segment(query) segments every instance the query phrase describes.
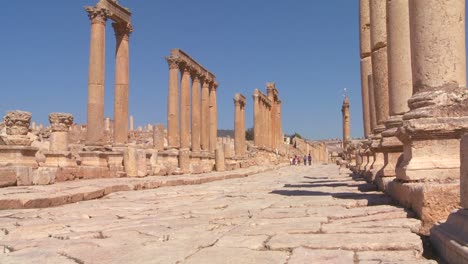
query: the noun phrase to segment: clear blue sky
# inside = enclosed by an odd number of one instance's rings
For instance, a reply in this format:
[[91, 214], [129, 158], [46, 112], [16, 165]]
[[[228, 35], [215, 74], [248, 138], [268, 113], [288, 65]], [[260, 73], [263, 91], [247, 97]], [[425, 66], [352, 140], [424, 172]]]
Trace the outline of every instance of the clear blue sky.
[[[282, 117], [284, 133], [297, 132], [308, 138], [315, 139], [341, 137], [341, 115], [342, 89], [347, 86], [351, 103], [352, 136], [359, 137], [363, 134], [361, 107], [359, 55], [358, 1], [340, 0], [314, 1], [256, 0], [252, 1], [210, 0], [191, 1], [181, 0], [120, 0], [121, 4], [132, 10], [134, 31], [130, 38], [130, 113], [134, 116], [136, 125], [151, 123], [166, 123], [168, 74], [168, 67], [164, 57], [168, 55], [171, 48], [181, 48], [215, 74], [220, 85], [218, 89], [218, 115], [219, 128], [233, 128], [233, 95], [239, 91], [248, 97], [246, 116], [247, 128], [253, 125], [252, 91], [257, 87], [265, 92], [266, 82], [275, 81], [283, 104]], [[1, 89], [0, 114], [16, 109], [31, 111], [35, 122], [48, 124], [48, 114], [52, 112], [68, 112], [73, 114], [77, 123], [86, 123], [87, 77], [90, 23], [83, 6], [96, 4], [97, 0], [49, 0], [45, 1], [4, 1], [0, 21], [3, 26], [2, 47], [0, 51], [0, 79]], [[114, 63], [115, 37], [109, 20], [106, 35], [106, 52], [105, 115], [113, 118]]]

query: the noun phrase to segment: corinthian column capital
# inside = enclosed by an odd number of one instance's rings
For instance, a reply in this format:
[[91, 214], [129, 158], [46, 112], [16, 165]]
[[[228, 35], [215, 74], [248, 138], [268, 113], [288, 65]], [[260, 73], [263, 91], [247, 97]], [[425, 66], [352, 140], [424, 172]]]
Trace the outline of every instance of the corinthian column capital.
[[129, 36], [133, 31], [133, 26], [129, 23], [120, 23], [114, 22], [116, 23], [112, 23], [112, 26], [116, 35], [117, 39], [123, 38], [128, 40]]
[[96, 24], [97, 23], [105, 25], [105, 24], [107, 20], [111, 15], [110, 11], [108, 9], [101, 7], [94, 7], [88, 6], [86, 7], [85, 8], [86, 12], [88, 12], [88, 16], [91, 21], [92, 24]]

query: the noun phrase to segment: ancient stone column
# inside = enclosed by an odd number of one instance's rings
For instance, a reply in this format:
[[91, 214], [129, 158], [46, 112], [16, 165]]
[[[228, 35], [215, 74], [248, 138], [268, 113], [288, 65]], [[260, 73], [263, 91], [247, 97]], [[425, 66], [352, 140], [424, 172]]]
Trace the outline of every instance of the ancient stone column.
[[107, 19], [110, 14], [107, 9], [100, 7], [85, 7], [91, 22], [90, 57], [89, 59], [88, 78], [88, 94], [87, 117], [87, 127], [86, 144], [89, 145], [102, 144], [102, 141], [104, 133], [104, 90], [105, 68], [105, 28]]
[[234, 127], [235, 137], [234, 135], [235, 143], [234, 142], [235, 150], [235, 155], [237, 156], [241, 156], [244, 154], [245, 130], [244, 131], [243, 117], [244, 111], [243, 113], [243, 108], [245, 104], [245, 98], [244, 96], [240, 94], [236, 94], [234, 99], [235, 111], [235, 122]]
[[104, 128], [105, 126], [105, 131], [109, 131], [111, 130], [110, 125], [111, 127], [111, 122], [109, 117], [106, 117], [105, 120], [105, 124]]
[[429, 0], [411, 0], [410, 7], [411, 54], [412, 59], [413, 95], [408, 102], [410, 111], [403, 115], [403, 127], [399, 128], [397, 136], [404, 144], [404, 159], [396, 169], [397, 178], [404, 181], [409, 180], [436, 180], [455, 179], [459, 177], [460, 163], [459, 144], [462, 131], [468, 127], [468, 105], [466, 91], [466, 57], [465, 28], [465, 0], [449, 0], [445, 1]]
[[200, 94], [201, 90], [200, 83], [200, 78], [197, 72], [192, 72], [192, 81], [193, 79], [192, 88], [192, 118], [191, 123], [192, 121], [191, 134], [191, 144], [193, 152], [200, 152], [200, 136], [201, 128], [200, 123], [201, 105], [201, 101]]
[[164, 125], [162, 124], [156, 124], [153, 129], [153, 145], [156, 150], [160, 151], [164, 151], [164, 140], [165, 136], [164, 129]]
[[179, 59], [172, 57], [167, 57], [166, 59], [169, 65], [169, 80], [168, 103], [168, 115], [167, 128], [168, 148], [177, 148], [180, 146], [179, 137]]
[[184, 64], [181, 68], [182, 79], [181, 82], [180, 105], [180, 148], [190, 148], [190, 115], [191, 111], [190, 106], [190, 73], [191, 69], [188, 65]]
[[254, 110], [254, 145], [257, 146], [261, 146], [261, 136], [260, 132], [261, 128], [260, 129], [261, 124], [260, 123], [261, 120], [260, 92], [258, 89], [255, 89], [253, 94]]
[[49, 120], [51, 125], [50, 146], [50, 151], [68, 151], [68, 134], [70, 127], [73, 123], [73, 116], [68, 113], [51, 113], [49, 116]]
[[382, 177], [394, 177], [396, 165], [403, 151], [403, 144], [395, 136], [396, 131], [402, 124], [402, 115], [409, 110], [407, 103], [411, 97], [413, 88], [411, 62], [410, 28], [409, 21], [409, 4], [408, 0], [393, 0], [387, 2], [387, 18], [388, 62], [389, 98], [389, 105], [390, 117], [385, 123], [386, 129], [382, 134], [382, 146], [384, 154], [384, 167], [382, 170]]
[[201, 121], [200, 119], [201, 133], [200, 138], [201, 148], [204, 152], [209, 150], [209, 144], [210, 140], [209, 133], [209, 119], [210, 121], [209, 114], [209, 99], [210, 81], [206, 78], [203, 79], [202, 89], [201, 110]]
[[281, 146], [283, 145], [284, 138], [283, 137], [282, 124], [281, 111], [281, 107], [282, 103], [280, 100], [277, 102], [278, 104], [277, 108], [278, 112], [278, 119], [277, 117], [278, 123], [278, 145]]
[[362, 105], [363, 112], [364, 134], [366, 138], [372, 133], [371, 124], [371, 112], [369, 102], [369, 88], [368, 77], [372, 72], [371, 52], [370, 23], [370, 0], [360, 0], [359, 14], [360, 16], [359, 22], [360, 24], [360, 42], [361, 74], [361, 83]]
[[243, 105], [241, 105], [241, 141], [241, 145], [240, 147], [242, 155], [244, 155], [246, 150], [246, 132], [245, 115], [245, 104]]
[[130, 24], [122, 23], [112, 23], [116, 37], [116, 59], [115, 82], [114, 105], [114, 143], [118, 145], [126, 143], [128, 138], [128, 107], [129, 85], [129, 36], [133, 29]]
[[209, 115], [210, 119], [210, 134], [209, 132], [210, 138], [210, 152], [214, 152], [217, 146], [217, 103], [216, 94], [217, 84], [213, 83], [212, 87], [211, 87], [209, 96], [210, 104], [210, 111]]
[[224, 148], [220, 147], [215, 149], [215, 161], [216, 171], [225, 171], [225, 159], [223, 149]]
[[384, 124], [389, 115], [388, 86], [387, 44], [386, 9], [386, 1], [370, 1], [370, 17], [371, 27], [370, 31], [371, 35], [372, 63], [372, 70], [374, 89], [375, 104], [377, 125], [377, 130], [373, 134], [379, 134], [385, 129]]
[[348, 97], [345, 97], [343, 102], [341, 112], [342, 110], [342, 116], [343, 136], [343, 148], [346, 150], [351, 139], [350, 136], [350, 106]]
[[369, 91], [369, 103], [370, 119], [370, 123], [371, 131], [372, 131], [377, 127], [376, 110], [375, 100], [374, 91], [373, 78], [372, 74], [371, 74], [367, 76], [367, 79]]
[[134, 130], [134, 118], [135, 117], [131, 116], [129, 118], [129, 130], [132, 131]]

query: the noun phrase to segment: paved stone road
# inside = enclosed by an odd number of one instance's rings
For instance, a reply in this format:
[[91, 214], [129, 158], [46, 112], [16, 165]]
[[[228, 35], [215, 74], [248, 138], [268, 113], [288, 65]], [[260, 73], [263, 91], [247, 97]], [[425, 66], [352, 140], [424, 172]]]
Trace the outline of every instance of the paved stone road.
[[0, 210], [0, 263], [80, 263], [246, 263], [432, 263], [421, 257], [423, 248], [420, 237], [413, 233], [421, 226], [418, 220], [410, 218], [412, 214], [404, 209], [389, 205], [390, 199], [376, 191], [373, 186], [338, 173], [338, 168], [332, 165], [309, 167], [299, 166], [285, 167], [272, 172], [262, 173], [245, 178], [221, 181], [198, 185], [167, 187], [150, 190], [113, 193], [101, 199], [43, 209]]

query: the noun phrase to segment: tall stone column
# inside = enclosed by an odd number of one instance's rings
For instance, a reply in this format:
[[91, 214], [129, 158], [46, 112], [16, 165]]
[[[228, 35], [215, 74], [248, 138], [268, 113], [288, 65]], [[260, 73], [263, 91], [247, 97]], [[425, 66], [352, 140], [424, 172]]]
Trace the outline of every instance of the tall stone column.
[[278, 101], [278, 134], [279, 143], [277, 144], [280, 146], [282, 145], [284, 140], [283, 135], [282, 126], [281, 109], [282, 102], [280, 101]]
[[374, 92], [376, 113], [377, 127], [374, 131], [374, 134], [380, 134], [385, 128], [384, 124], [389, 115], [388, 74], [387, 49], [387, 33], [386, 1], [370, 1], [371, 40], [372, 58], [372, 71], [374, 88]]
[[50, 151], [68, 151], [68, 134], [70, 127], [73, 123], [73, 115], [66, 113], [51, 113], [49, 116], [49, 120], [51, 125], [50, 146]]
[[200, 83], [200, 78], [197, 72], [192, 72], [192, 115], [191, 140], [192, 152], [199, 152], [201, 148], [200, 147], [200, 136], [201, 128], [200, 124], [201, 108], [201, 99], [200, 94], [201, 90]]
[[373, 181], [384, 166], [384, 156], [381, 147], [381, 141], [382, 137], [381, 133], [385, 130], [385, 121], [387, 121], [389, 115], [388, 74], [387, 45], [387, 29], [386, 25], [387, 21], [386, 12], [386, 1], [370, 1], [370, 17], [371, 27], [370, 31], [371, 35], [372, 67], [373, 89], [374, 89], [375, 113], [377, 125], [373, 131], [371, 148], [375, 155], [375, 159], [372, 166], [369, 181]]
[[116, 61], [115, 82], [114, 105], [114, 144], [126, 144], [128, 137], [128, 107], [129, 85], [129, 36], [133, 29], [130, 24], [122, 23], [112, 23], [116, 37]]
[[240, 131], [241, 137], [241, 145], [240, 150], [241, 148], [241, 154], [244, 155], [246, 150], [246, 132], [245, 115], [245, 102], [244, 105], [241, 105], [241, 133]]
[[129, 124], [130, 122], [129, 126], [129, 130], [132, 131], [134, 130], [134, 118], [135, 117], [131, 116], [129, 118]]
[[363, 112], [364, 134], [366, 138], [372, 133], [371, 122], [371, 112], [369, 102], [369, 88], [368, 77], [372, 72], [371, 49], [370, 26], [370, 0], [360, 0], [359, 14], [360, 16], [359, 22], [360, 24], [360, 38], [361, 78], [361, 84], [362, 106]]
[[381, 174], [384, 177], [393, 177], [396, 175], [395, 170], [396, 165], [403, 151], [403, 144], [395, 136], [396, 131], [402, 124], [402, 115], [409, 110], [407, 103], [411, 97], [413, 88], [411, 62], [410, 28], [409, 21], [409, 0], [393, 0], [387, 2], [387, 15], [388, 65], [389, 95], [389, 104], [390, 118], [385, 122], [386, 129], [382, 134], [382, 146], [384, 154], [384, 167]]
[[238, 156], [243, 156], [242, 149], [242, 120], [241, 114], [242, 115], [241, 107], [240, 94], [236, 94], [234, 100], [235, 111], [234, 112], [234, 133], [235, 133], [234, 137], [235, 141], [234, 143], [235, 151], [235, 155]]
[[167, 133], [168, 145], [169, 148], [178, 148], [179, 146], [179, 102], [179, 62], [177, 58], [171, 57], [166, 57], [169, 67], [169, 74], [168, 109]]
[[186, 149], [190, 148], [190, 115], [191, 111], [190, 106], [190, 73], [191, 69], [188, 65], [184, 64], [181, 68], [182, 79], [181, 82], [180, 105], [180, 148], [186, 148]]
[[91, 145], [102, 144], [104, 133], [104, 91], [105, 69], [105, 28], [107, 19], [110, 14], [107, 9], [99, 7], [86, 7], [86, 10], [91, 21], [91, 29], [90, 52], [88, 75], [88, 94], [87, 117], [87, 127], [86, 144]]
[[210, 139], [210, 143], [209, 144], [210, 148], [210, 152], [214, 152], [217, 146], [217, 100], [216, 96], [217, 84], [213, 83], [210, 90], [209, 97], [210, 105], [209, 118], [210, 122], [209, 124], [210, 132], [209, 130]]
[[253, 94], [254, 110], [254, 145], [258, 147], [261, 146], [261, 142], [260, 125], [261, 114], [260, 103], [260, 91], [257, 89], [255, 89]]
[[209, 99], [210, 81], [206, 78], [203, 79], [202, 89], [201, 110], [201, 118], [200, 122], [201, 126], [201, 133], [200, 138], [201, 148], [204, 152], [209, 150]]
[[404, 159], [396, 170], [397, 178], [404, 181], [409, 180], [436, 180], [455, 179], [459, 178], [460, 162], [459, 146], [462, 131], [468, 127], [468, 106], [466, 90], [466, 54], [465, 31], [465, 0], [449, 0], [445, 1], [429, 0], [411, 0], [410, 7], [411, 52], [412, 59], [413, 95], [408, 102], [410, 111], [403, 115], [403, 126], [397, 131], [397, 136], [404, 144]]
[[348, 143], [350, 143], [350, 106], [348, 97], [345, 97], [343, 102], [341, 112], [342, 110], [342, 116], [343, 136], [343, 148], [346, 152], [347, 146], [348, 148]]

